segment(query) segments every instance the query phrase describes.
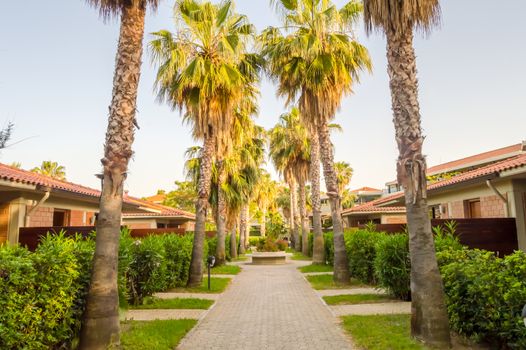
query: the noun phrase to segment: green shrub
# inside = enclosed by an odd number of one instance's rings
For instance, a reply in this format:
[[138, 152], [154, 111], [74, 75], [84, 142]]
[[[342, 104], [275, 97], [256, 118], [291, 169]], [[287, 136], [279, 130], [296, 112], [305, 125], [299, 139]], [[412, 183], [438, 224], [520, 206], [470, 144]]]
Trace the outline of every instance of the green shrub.
[[278, 239], [280, 240], [276, 240], [275, 243], [276, 244], [279, 251], [285, 251], [288, 247], [288, 242], [282, 239]]
[[[208, 252], [208, 254], [213, 255], [217, 258], [216, 252], [217, 248], [217, 236], [214, 237], [205, 239], [208, 243], [204, 245], [207, 246]], [[232, 260], [231, 259], [230, 244], [230, 234], [226, 234], [228, 235], [225, 235], [225, 259], [228, 261]], [[206, 261], [206, 256], [205, 259]]]
[[495, 257], [494, 253], [480, 250], [471, 250], [467, 249], [457, 252], [458, 260], [441, 267], [451, 328], [459, 333], [470, 337], [478, 341], [483, 340], [490, 343], [499, 348], [505, 348], [522, 349], [526, 348], [526, 334], [521, 316], [522, 307], [526, 302], [526, 254], [519, 251], [502, 259]]
[[404, 234], [397, 234], [393, 235], [388, 235], [383, 239], [379, 240], [376, 245], [376, 255], [374, 261], [374, 268], [377, 282], [379, 286], [387, 290], [390, 294], [403, 300], [410, 300], [410, 264], [408, 242], [408, 236]]
[[314, 237], [313, 233], [309, 233], [308, 236], [308, 256], [312, 257], [313, 256], [314, 238]]
[[374, 261], [376, 254], [376, 245], [381, 239], [385, 238], [385, 234], [363, 230], [350, 232], [344, 234], [346, 248], [351, 276], [365, 283], [374, 284], [376, 283], [376, 279], [374, 271]]
[[260, 237], [257, 246], [257, 250], [263, 252], [276, 252], [279, 250], [278, 246], [275, 241], [271, 238], [264, 237]]
[[256, 247], [259, 241], [260, 237], [249, 237], [249, 245], [252, 246]]
[[162, 237], [165, 254], [164, 258], [165, 258], [167, 277], [166, 283], [168, 288], [173, 288], [185, 286], [189, 276], [189, 271], [191, 259], [193, 243], [193, 236], [191, 235], [180, 236], [174, 235], [166, 235]]
[[334, 233], [330, 232], [324, 234], [324, 239], [325, 259], [328, 265], [333, 265], [334, 261], [334, 241], [333, 234]]
[[93, 249], [91, 242], [82, 242], [79, 237], [66, 238], [62, 235], [46, 236], [35, 252], [30, 254], [25, 248], [0, 246], [0, 310], [0, 349], [32, 349], [69, 348], [75, 343], [80, 326], [80, 318], [84, 309], [84, 301], [89, 282], [89, 274]]

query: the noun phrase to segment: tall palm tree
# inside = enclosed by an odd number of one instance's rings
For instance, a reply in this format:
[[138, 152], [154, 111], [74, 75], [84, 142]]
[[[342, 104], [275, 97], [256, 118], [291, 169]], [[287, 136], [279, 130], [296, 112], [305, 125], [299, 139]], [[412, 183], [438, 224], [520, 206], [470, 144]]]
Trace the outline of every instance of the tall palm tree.
[[60, 165], [56, 162], [50, 161], [43, 161], [40, 166], [41, 167], [35, 167], [30, 171], [40, 174], [54, 178], [60, 180], [65, 180], [66, 178], [65, 167]]
[[275, 182], [271, 179], [270, 174], [263, 169], [260, 169], [259, 179], [258, 181], [256, 195], [255, 200], [261, 213], [260, 230], [261, 236], [264, 237], [266, 236], [266, 224], [267, 212], [270, 204], [274, 199], [277, 191]]
[[352, 28], [362, 11], [361, 3], [353, 0], [338, 10], [329, 0], [320, 1], [304, 0], [293, 1], [279, 0], [276, 5], [283, 13], [284, 25], [288, 32], [284, 35], [280, 29], [272, 27], [265, 30], [260, 36], [262, 47], [262, 53], [267, 60], [267, 72], [278, 82], [278, 94], [286, 97], [288, 104], [298, 101], [301, 114], [312, 130], [317, 132], [321, 162], [323, 166], [325, 182], [330, 202], [334, 236], [334, 281], [339, 284], [349, 284], [349, 269], [345, 247], [341, 214], [341, 200], [338, 194], [338, 184], [334, 167], [333, 152], [329, 130], [329, 121], [334, 118], [343, 97], [351, 93], [353, 84], [358, 80], [360, 72], [372, 68], [367, 50], [353, 38]]
[[334, 165], [338, 182], [338, 193], [341, 198], [343, 197], [344, 192], [346, 188], [350, 183], [351, 179], [353, 175], [353, 169], [351, 168], [349, 163], [343, 162], [335, 162]]
[[[293, 211], [292, 216], [294, 219], [294, 227], [301, 228], [301, 245], [303, 253], [308, 253], [308, 236], [310, 229], [306, 207], [306, 199], [305, 186], [309, 176], [310, 156], [310, 148], [309, 135], [305, 126], [301, 120], [298, 108], [294, 107], [289, 112], [282, 114], [279, 122], [270, 132], [270, 155], [277, 170], [287, 178], [293, 177], [294, 183], [298, 185], [298, 199], [295, 198], [296, 191], [290, 191], [293, 196], [292, 202], [296, 208], [296, 201], [298, 210]], [[299, 237], [295, 237], [296, 248], [299, 248], [300, 242]], [[292, 184], [291, 189], [295, 186]]]
[[123, 188], [129, 161], [132, 155], [132, 145], [134, 138], [134, 129], [137, 124], [135, 115], [137, 94], [140, 72], [146, 8], [156, 9], [161, 0], [86, 0], [89, 4], [98, 9], [103, 18], [120, 16], [121, 21], [114, 76], [112, 98], [110, 106], [104, 149], [104, 156], [101, 161], [103, 166], [103, 182], [99, 213], [97, 221], [97, 238], [91, 280], [84, 321], [81, 332], [80, 349], [106, 349], [112, 342], [119, 346], [119, 327], [117, 277], [118, 251], [120, 231]]
[[156, 80], [159, 99], [167, 101], [173, 108], [184, 112], [185, 120], [192, 124], [194, 138], [203, 141], [203, 145], [196, 211], [196, 223], [188, 287], [201, 285], [203, 268], [203, 253], [206, 213], [211, 185], [211, 171], [215, 151], [227, 147], [235, 107], [239, 105], [249, 89], [256, 89], [251, 85], [254, 75], [253, 56], [246, 54], [246, 41], [252, 37], [254, 29], [245, 16], [234, 13], [232, 1], [223, 1], [217, 4], [195, 0], [180, 0], [176, 2], [174, 14], [178, 29], [175, 35], [165, 29], [154, 33], [154, 40], [150, 43], [153, 59], [159, 66]]
[[426, 197], [426, 160], [422, 153], [423, 138], [418, 97], [418, 85], [416, 73], [416, 62], [413, 44], [413, 29], [420, 29], [427, 32], [440, 20], [439, 0], [412, 0], [403, 2], [391, 0], [364, 0], [365, 27], [368, 32], [377, 29], [384, 33], [387, 39], [387, 56], [395, 134], [399, 152], [397, 166], [398, 182], [404, 187], [409, 235], [409, 244], [411, 260], [411, 287], [412, 307], [411, 330], [412, 335], [428, 343], [442, 348], [450, 344], [448, 317], [445, 306], [442, 280], [438, 269]]

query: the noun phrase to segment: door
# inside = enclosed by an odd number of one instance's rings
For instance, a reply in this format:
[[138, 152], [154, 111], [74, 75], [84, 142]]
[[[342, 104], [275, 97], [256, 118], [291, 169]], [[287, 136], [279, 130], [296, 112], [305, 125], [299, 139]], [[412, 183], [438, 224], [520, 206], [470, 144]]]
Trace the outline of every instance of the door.
[[469, 202], [469, 210], [470, 218], [480, 218], [482, 217], [481, 212], [481, 205], [480, 200], [473, 200]]

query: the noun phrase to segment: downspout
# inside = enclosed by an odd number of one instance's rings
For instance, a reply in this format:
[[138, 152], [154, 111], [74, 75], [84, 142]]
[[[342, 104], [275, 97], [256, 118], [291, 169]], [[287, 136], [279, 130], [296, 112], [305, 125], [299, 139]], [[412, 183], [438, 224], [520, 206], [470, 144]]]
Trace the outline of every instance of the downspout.
[[489, 188], [499, 197], [504, 204], [505, 208], [505, 217], [509, 217], [509, 205], [507, 200], [497, 189], [491, 181], [492, 180], [486, 180], [486, 183]]
[[44, 194], [42, 198], [40, 199], [36, 205], [32, 207], [30, 211], [26, 213], [25, 218], [25, 227], [29, 227], [30, 221], [30, 217], [33, 212], [42, 204], [49, 198], [50, 194], [50, 189], [47, 189]]

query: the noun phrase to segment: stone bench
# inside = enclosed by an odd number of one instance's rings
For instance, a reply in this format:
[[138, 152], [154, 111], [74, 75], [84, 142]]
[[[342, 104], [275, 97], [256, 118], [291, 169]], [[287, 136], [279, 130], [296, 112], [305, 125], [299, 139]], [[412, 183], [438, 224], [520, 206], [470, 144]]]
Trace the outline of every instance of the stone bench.
[[259, 265], [275, 265], [286, 264], [286, 256], [285, 252], [261, 252], [259, 253], [253, 253], [252, 258], [252, 264]]

